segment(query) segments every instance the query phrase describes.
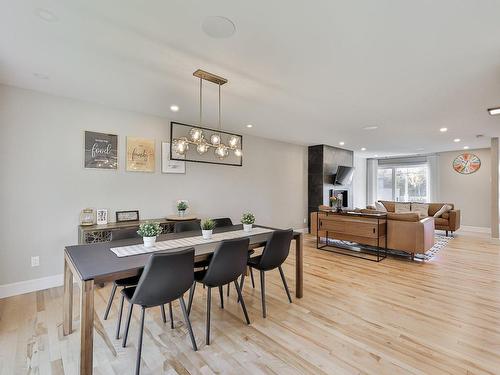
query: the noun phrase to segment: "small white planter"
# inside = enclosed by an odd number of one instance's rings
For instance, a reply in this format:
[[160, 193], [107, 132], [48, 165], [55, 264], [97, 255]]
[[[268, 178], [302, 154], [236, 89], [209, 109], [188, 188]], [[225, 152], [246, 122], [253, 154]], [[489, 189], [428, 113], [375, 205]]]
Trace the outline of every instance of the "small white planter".
[[178, 216], [180, 217], [184, 217], [185, 215], [185, 210], [178, 210]]
[[207, 240], [212, 238], [212, 236], [213, 230], [202, 230], [202, 233], [203, 239], [207, 239]]
[[243, 224], [243, 230], [246, 232], [250, 232], [252, 229], [252, 224]]
[[147, 248], [153, 247], [156, 241], [156, 236], [152, 236], [154, 237], [143, 237], [144, 246]]

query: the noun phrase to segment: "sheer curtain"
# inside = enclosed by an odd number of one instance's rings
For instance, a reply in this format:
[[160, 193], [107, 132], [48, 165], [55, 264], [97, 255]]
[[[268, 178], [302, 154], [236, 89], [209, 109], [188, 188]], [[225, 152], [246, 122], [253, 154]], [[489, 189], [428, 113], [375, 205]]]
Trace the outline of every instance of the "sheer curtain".
[[367, 159], [367, 205], [373, 205], [377, 199], [377, 182], [378, 160], [376, 159]]
[[430, 195], [429, 198], [429, 202], [439, 202], [439, 155], [427, 155], [427, 162], [429, 170], [429, 181], [430, 179], [429, 187], [429, 191]]

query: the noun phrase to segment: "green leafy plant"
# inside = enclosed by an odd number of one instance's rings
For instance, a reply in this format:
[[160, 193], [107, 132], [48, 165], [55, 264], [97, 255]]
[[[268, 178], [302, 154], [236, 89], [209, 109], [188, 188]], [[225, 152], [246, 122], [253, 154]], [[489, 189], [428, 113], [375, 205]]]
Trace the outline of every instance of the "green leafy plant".
[[254, 224], [255, 222], [255, 216], [250, 212], [245, 212], [247, 213], [243, 213], [241, 220], [242, 223], [245, 224]]
[[154, 237], [160, 235], [162, 232], [162, 227], [157, 223], [153, 222], [149, 222], [147, 223], [141, 224], [138, 231], [137, 232], [140, 236], [145, 237]]
[[181, 200], [177, 202], [177, 210], [179, 211], [183, 211], [187, 210], [188, 206], [188, 205], [187, 201]]
[[215, 222], [211, 219], [207, 219], [203, 221], [202, 220], [201, 226], [202, 230], [213, 230], [215, 227]]

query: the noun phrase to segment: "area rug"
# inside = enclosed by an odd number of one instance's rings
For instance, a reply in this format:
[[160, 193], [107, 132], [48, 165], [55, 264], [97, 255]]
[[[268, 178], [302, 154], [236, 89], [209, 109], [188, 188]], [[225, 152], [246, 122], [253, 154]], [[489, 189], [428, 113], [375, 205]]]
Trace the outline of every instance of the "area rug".
[[[433, 247], [428, 251], [424, 254], [415, 254], [415, 260], [427, 261], [431, 260], [443, 249], [444, 249], [453, 238], [442, 235], [435, 234], [435, 243]], [[341, 248], [346, 245], [356, 245], [350, 242], [332, 239], [329, 239], [329, 245], [335, 247], [336, 243]], [[388, 249], [387, 253], [388, 255], [409, 258], [410, 256], [408, 253], [400, 251]], [[368, 252], [373, 253], [377, 248], [365, 248]], [[324, 237], [322, 237], [322, 243], [324, 243]]]

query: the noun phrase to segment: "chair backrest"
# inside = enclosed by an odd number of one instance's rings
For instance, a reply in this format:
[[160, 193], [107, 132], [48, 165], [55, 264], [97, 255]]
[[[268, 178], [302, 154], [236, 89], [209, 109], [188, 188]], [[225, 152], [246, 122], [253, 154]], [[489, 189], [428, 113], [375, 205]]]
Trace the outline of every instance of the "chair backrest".
[[222, 241], [219, 246], [215, 251], [211, 259], [203, 281], [207, 285], [213, 287], [227, 284], [235, 280], [245, 272], [248, 257], [249, 243], [249, 238], [237, 238], [239, 239], [226, 240]]
[[194, 281], [194, 247], [177, 252], [163, 253], [155, 253], [151, 255], [145, 267], [131, 301], [133, 303], [148, 307], [162, 305], [179, 298], [190, 288]]
[[267, 243], [263, 251], [261, 259], [259, 264], [262, 269], [266, 270], [270, 270], [276, 268], [282, 264], [286, 259], [288, 257], [291, 241], [293, 237], [293, 232], [292, 228], [287, 230], [277, 230], [273, 232], [271, 238]]
[[213, 220], [215, 223], [215, 227], [223, 227], [232, 226], [233, 224], [231, 219], [227, 217], [225, 218], [221, 218], [213, 219]]
[[111, 233], [111, 241], [119, 240], [123, 239], [136, 238], [140, 237], [138, 233], [137, 232], [137, 228], [132, 228], [134, 229], [121, 229], [113, 230]]
[[201, 230], [200, 223], [197, 221], [185, 221], [183, 222], [179, 222], [175, 224], [174, 229], [174, 233], [178, 233], [182, 232], [191, 231]]

